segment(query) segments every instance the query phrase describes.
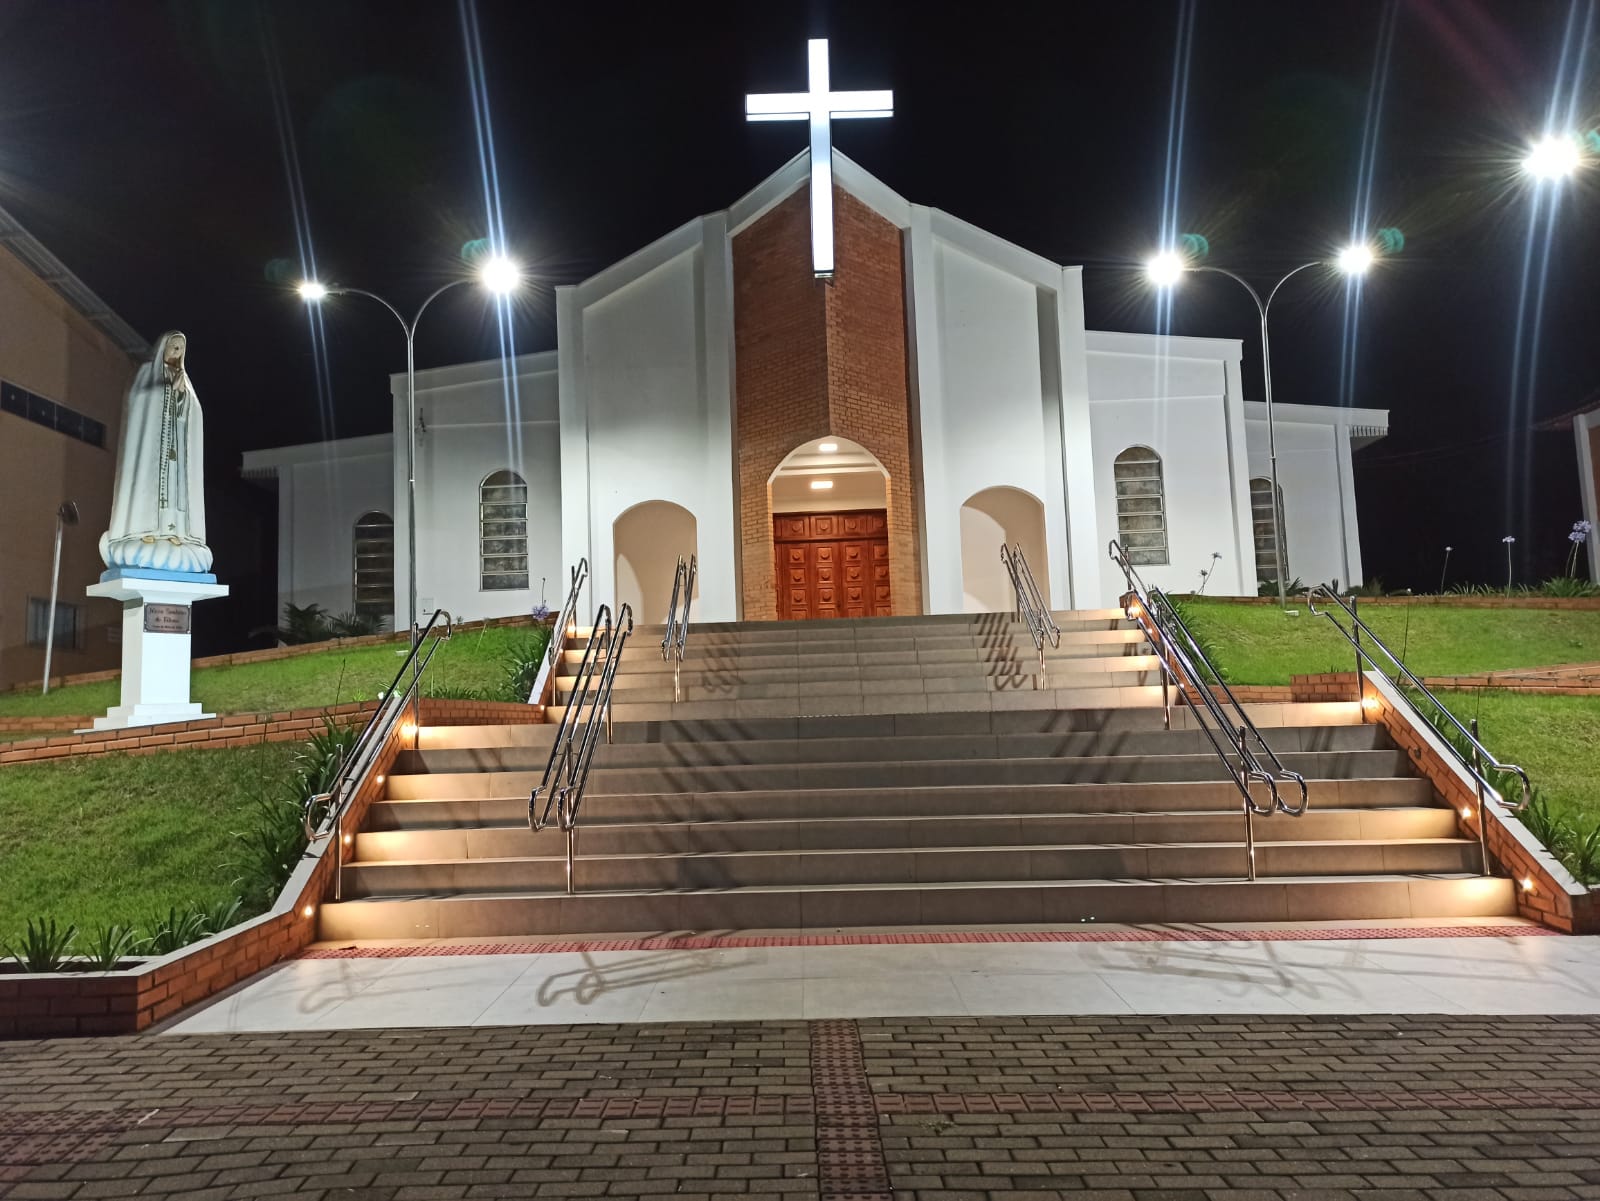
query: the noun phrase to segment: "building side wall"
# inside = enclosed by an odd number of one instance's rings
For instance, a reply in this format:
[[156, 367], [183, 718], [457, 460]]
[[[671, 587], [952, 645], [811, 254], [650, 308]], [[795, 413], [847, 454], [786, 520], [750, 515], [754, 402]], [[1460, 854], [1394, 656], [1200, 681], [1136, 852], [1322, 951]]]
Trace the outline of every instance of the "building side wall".
[[[963, 533], [962, 506], [976, 494], [992, 487], [1020, 488], [1043, 506], [1047, 498], [1059, 498], [1062, 492], [1059, 424], [1047, 428], [1041, 348], [1040, 290], [1033, 284], [937, 238], [933, 242], [936, 356], [943, 383], [936, 402], [926, 394], [919, 414], [924, 430], [937, 423], [936, 437], [924, 437], [924, 446], [941, 448], [926, 455], [924, 467], [928, 541], [929, 612], [958, 612], [974, 607], [962, 580], [973, 571], [966, 559], [981, 552], [985, 568], [998, 565], [998, 544], [981, 548]], [[1066, 559], [1066, 514], [1064, 504], [1046, 505], [1049, 554], [1034, 554], [1034, 571], [1048, 589], [1051, 583], [1049, 559]]]
[[1581, 498], [1584, 518], [1589, 521], [1591, 527], [1586, 543], [1587, 568], [1590, 580], [1600, 584], [1600, 480], [1597, 476], [1597, 466], [1600, 462], [1600, 410], [1579, 415], [1574, 421], [1574, 431], [1576, 436]]
[[[279, 469], [278, 481], [280, 508], [280, 572], [278, 590], [278, 613], [281, 621], [285, 603], [303, 607], [315, 603], [332, 615], [344, 614], [354, 609], [353, 579], [354, 523], [368, 511], [381, 511], [395, 518], [391, 474], [391, 457], [384, 454], [285, 465]], [[387, 615], [393, 629], [394, 614]]]
[[[1097, 515], [1101, 547], [1118, 536], [1114, 459], [1132, 446], [1149, 447], [1161, 457], [1169, 563], [1137, 568], [1146, 583], [1176, 592], [1199, 588], [1202, 570], [1213, 571], [1208, 593], [1255, 593], [1253, 545], [1237, 537], [1234, 485], [1229, 469], [1230, 453], [1227, 414], [1228, 382], [1225, 360], [1091, 352], [1088, 359]], [[1111, 603], [1122, 582], [1117, 572], [1103, 573], [1101, 603]]]
[[120, 631], [121, 611], [115, 603], [88, 599], [83, 592], [105, 570], [98, 553], [98, 539], [108, 524], [123, 397], [135, 367], [127, 356], [11, 254], [0, 247], [0, 379], [99, 420], [107, 429], [102, 449], [8, 413], [0, 413], [0, 514], [4, 514], [4, 532], [0, 534], [0, 687], [42, 677], [44, 649], [27, 646], [28, 597], [49, 597], [57, 508], [69, 498], [78, 505], [81, 523], [64, 531], [59, 600], [80, 606], [81, 645], [55, 647], [51, 674], [83, 672], [116, 666], [121, 648], [110, 639]]
[[[1306, 424], [1276, 421], [1279, 483], [1283, 493], [1284, 527], [1289, 583], [1297, 578], [1307, 584], [1326, 584], [1337, 580], [1341, 588], [1362, 584], [1358, 532], [1354, 527], [1354, 505], [1346, 506], [1347, 495], [1353, 502], [1353, 483], [1350, 477], [1347, 432], [1333, 424]], [[1247, 420], [1250, 478], [1270, 478], [1270, 458], [1265, 420]]]
[[[560, 605], [566, 590], [566, 571], [561, 565], [561, 460], [556, 421], [557, 387], [554, 370], [518, 375], [514, 392], [502, 376], [436, 388], [419, 385], [417, 402], [426, 432], [419, 437], [417, 479], [419, 610], [424, 617], [441, 607], [459, 621], [528, 614], [541, 597], [541, 579], [546, 580], [544, 598], [553, 608]], [[484, 591], [481, 587], [479, 529], [480, 486], [491, 473], [508, 470], [516, 472], [527, 482], [528, 589]], [[403, 614], [406, 607], [404, 444], [396, 452], [396, 609]], [[403, 436], [404, 416], [397, 423], [397, 444]]]

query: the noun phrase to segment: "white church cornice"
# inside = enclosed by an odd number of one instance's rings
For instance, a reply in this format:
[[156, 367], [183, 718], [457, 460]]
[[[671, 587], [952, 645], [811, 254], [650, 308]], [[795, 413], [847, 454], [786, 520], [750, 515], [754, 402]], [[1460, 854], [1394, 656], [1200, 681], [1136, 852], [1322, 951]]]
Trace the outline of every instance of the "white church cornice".
[[1182, 358], [1206, 361], [1236, 361], [1242, 358], [1243, 344], [1241, 339], [1199, 337], [1135, 332], [1085, 330], [1086, 350], [1092, 354], [1150, 357]]
[[246, 451], [242, 455], [241, 476], [247, 479], [262, 480], [276, 478], [280, 469], [301, 465], [340, 462], [369, 457], [387, 457], [392, 454], [393, 438], [388, 432], [372, 435]]
[[[497, 357], [416, 370], [416, 386], [419, 392], [441, 393], [455, 387], [467, 386], [501, 380], [504, 375], [504, 360]], [[512, 360], [515, 375], [519, 378], [555, 372], [557, 368], [557, 350], [523, 353]], [[390, 374], [390, 387], [394, 395], [404, 395], [406, 377], [404, 371]]]

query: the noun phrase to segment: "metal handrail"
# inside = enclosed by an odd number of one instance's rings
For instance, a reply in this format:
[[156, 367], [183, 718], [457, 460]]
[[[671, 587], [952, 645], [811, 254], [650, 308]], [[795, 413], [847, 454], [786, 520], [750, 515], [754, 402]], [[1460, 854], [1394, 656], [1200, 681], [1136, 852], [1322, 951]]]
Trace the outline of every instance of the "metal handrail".
[[[1107, 545], [1111, 559], [1123, 570], [1127, 587], [1122, 607], [1142, 627], [1155, 646], [1162, 669], [1163, 703], [1167, 727], [1172, 723], [1169, 685], [1177, 685], [1180, 699], [1189, 705], [1201, 729], [1240, 793], [1245, 826], [1247, 877], [1253, 881], [1257, 878], [1253, 819], [1278, 813], [1299, 817], [1307, 811], [1309, 798], [1305, 777], [1284, 767], [1185, 624], [1164, 591], [1146, 586], [1116, 539]], [[1288, 782], [1299, 788], [1299, 805], [1292, 805], [1281, 796], [1279, 782]], [[1272, 799], [1268, 805], [1258, 804], [1250, 790], [1251, 783], [1263, 785]], [[1264, 766], [1257, 751], [1264, 752], [1272, 767]], [[1212, 683], [1220, 687], [1225, 700], [1219, 700]]]
[[571, 585], [551, 634], [544, 660], [527, 702], [534, 705], [543, 693], [544, 687], [549, 677], [554, 671], [566, 639], [575, 633], [575, 621], [580, 592], [589, 575], [588, 559], [584, 557], [570, 569]]
[[[303, 803], [303, 828], [309, 842], [331, 830], [335, 836], [334, 898], [342, 900], [342, 876], [344, 840], [338, 837], [339, 822], [360, 784], [367, 777], [401, 714], [411, 707], [413, 728], [420, 725], [415, 707], [422, 676], [438, 647], [453, 635], [453, 619], [448, 612], [437, 608], [425, 626], [421, 629], [388, 689], [380, 695], [379, 703], [348, 756], [344, 757], [330, 790], [308, 797]], [[432, 640], [427, 640], [442, 618], [443, 627]], [[408, 672], [412, 675], [408, 684], [401, 686]], [[315, 816], [319, 810], [323, 813], [320, 823]]]
[[[1317, 585], [1307, 590], [1308, 609], [1312, 616], [1324, 616], [1355, 649], [1359, 663], [1364, 661], [1382, 676], [1386, 671], [1367, 650], [1361, 639], [1361, 635], [1387, 659], [1395, 673], [1396, 684], [1402, 676], [1416, 693], [1420, 693], [1472, 749], [1470, 757], [1449, 738], [1441, 739], [1461, 766], [1471, 775], [1476, 784], [1478, 804], [1477, 820], [1483, 872], [1488, 875], [1487, 833], [1484, 812], [1485, 795], [1492, 795], [1514, 813], [1521, 813], [1532, 801], [1532, 785], [1527, 771], [1519, 765], [1500, 760], [1485, 747], [1478, 737], [1476, 719], [1470, 729], [1460, 721], [1359, 616], [1355, 608], [1325, 585]], [[1485, 763], [1495, 771], [1514, 774], [1521, 783], [1521, 800], [1514, 805], [1506, 799], [1482, 771]], [[1431, 725], [1435, 722], [1415, 701], [1410, 690], [1398, 687], [1397, 691], [1419, 720]], [[1319, 597], [1334, 604], [1350, 621], [1350, 629], [1346, 628], [1326, 605], [1320, 611], [1315, 604]]]
[[[566, 837], [566, 892], [574, 893], [574, 865], [579, 813], [602, 723], [608, 743], [612, 736], [611, 698], [615, 676], [634, 624], [631, 605], [623, 604], [614, 625], [610, 608], [603, 605], [595, 613], [592, 633], [567, 702], [552, 750], [540, 783], [530, 792], [528, 825], [535, 833], [549, 827], [553, 815]], [[539, 803], [542, 792], [545, 796], [542, 810]]]
[[1061, 632], [1050, 611], [1020, 545], [1012, 547], [1002, 542], [1000, 557], [1010, 579], [1016, 600], [1016, 614], [1026, 624], [1038, 655], [1039, 667], [1036, 688], [1044, 688], [1046, 681], [1046, 643], [1052, 648], [1059, 647]]
[[[661, 645], [662, 658], [673, 662], [674, 702], [681, 701], [681, 671], [689, 625], [694, 589], [697, 579], [697, 556], [693, 553], [686, 562], [682, 556], [678, 557], [665, 631]], [[680, 596], [682, 600], [681, 612], [679, 606]]]

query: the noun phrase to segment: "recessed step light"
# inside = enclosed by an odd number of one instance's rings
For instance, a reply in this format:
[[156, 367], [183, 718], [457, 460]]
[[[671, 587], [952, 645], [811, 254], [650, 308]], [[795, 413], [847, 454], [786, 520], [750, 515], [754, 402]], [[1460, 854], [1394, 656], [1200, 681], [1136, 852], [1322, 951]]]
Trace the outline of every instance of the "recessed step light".
[[830, 479], [820, 479], [810, 481], [810, 488], [813, 490], [827, 490], [832, 489], [834, 485], [834, 481]]

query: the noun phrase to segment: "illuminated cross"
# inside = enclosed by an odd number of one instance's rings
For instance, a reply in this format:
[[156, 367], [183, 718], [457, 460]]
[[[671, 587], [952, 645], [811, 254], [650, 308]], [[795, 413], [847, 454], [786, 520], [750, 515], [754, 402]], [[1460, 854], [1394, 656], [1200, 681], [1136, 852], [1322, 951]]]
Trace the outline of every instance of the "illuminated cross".
[[831, 150], [831, 119], [887, 117], [892, 116], [892, 91], [831, 92], [829, 80], [828, 40], [824, 39], [808, 40], [809, 92], [747, 95], [747, 119], [753, 121], [808, 120], [810, 129], [810, 195], [814, 272], [819, 277], [831, 276], [834, 268]]

